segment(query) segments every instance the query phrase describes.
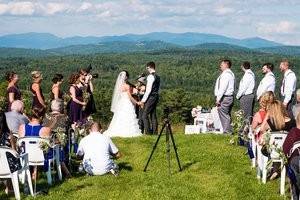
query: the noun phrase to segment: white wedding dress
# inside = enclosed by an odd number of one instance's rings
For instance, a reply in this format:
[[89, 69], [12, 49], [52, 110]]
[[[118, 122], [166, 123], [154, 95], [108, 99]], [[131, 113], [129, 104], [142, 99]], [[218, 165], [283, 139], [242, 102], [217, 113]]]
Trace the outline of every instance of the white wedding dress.
[[108, 128], [104, 133], [106, 135], [110, 137], [134, 137], [142, 135], [138, 124], [138, 120], [136, 117], [135, 109], [134, 105], [131, 100], [129, 95], [126, 90], [128, 90], [128, 85], [127, 87], [126, 81], [128, 77], [128, 72], [122, 71], [118, 76], [113, 93], [111, 106], [111, 110], [114, 114], [111, 122]]
[[104, 134], [110, 137], [131, 137], [142, 136], [140, 128], [139, 130], [138, 120], [136, 117], [135, 109], [134, 105], [131, 101], [126, 91], [125, 92], [121, 92], [120, 95], [118, 102], [115, 107], [113, 117], [108, 129], [104, 132]]

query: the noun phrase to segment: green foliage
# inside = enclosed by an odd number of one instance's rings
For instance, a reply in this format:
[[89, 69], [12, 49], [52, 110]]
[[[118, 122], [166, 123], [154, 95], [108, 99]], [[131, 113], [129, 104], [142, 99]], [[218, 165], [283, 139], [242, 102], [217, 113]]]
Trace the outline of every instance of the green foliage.
[[[163, 51], [116, 54], [76, 55], [63, 56], [31, 57], [0, 58], [0, 73], [3, 74], [10, 70], [16, 71], [20, 76], [20, 81], [19, 85], [25, 98], [25, 103], [27, 111], [31, 106], [31, 94], [28, 92], [31, 81], [30, 72], [34, 70], [41, 70], [43, 74], [43, 78], [42, 87], [44, 94], [49, 94], [51, 87], [51, 80], [55, 73], [63, 73], [65, 82], [63, 85], [63, 90], [68, 92], [69, 86], [67, 82], [69, 75], [78, 69], [86, 67], [90, 64], [93, 66], [93, 73], [99, 73], [99, 78], [94, 80], [95, 90], [95, 99], [98, 112], [94, 117], [106, 123], [111, 119], [112, 114], [110, 110], [111, 97], [116, 78], [119, 72], [124, 69], [129, 71], [131, 81], [135, 82], [136, 77], [140, 74], [145, 71], [145, 64], [150, 61], [155, 61], [157, 65], [157, 71], [161, 78], [161, 99], [158, 110], [159, 115], [161, 115], [164, 102], [170, 103], [177, 110], [174, 115], [176, 122], [184, 122], [189, 120], [188, 115], [192, 107], [199, 105], [206, 107], [210, 107], [214, 106], [215, 99], [213, 93], [215, 81], [219, 74], [219, 63], [221, 59], [228, 58], [232, 60], [233, 64], [232, 69], [237, 78], [236, 83], [238, 83], [243, 73], [240, 68], [241, 63], [246, 60], [251, 62], [253, 70], [256, 74], [257, 82], [261, 80], [262, 76], [261, 71], [261, 65], [266, 62], [274, 63], [277, 66], [283, 57], [278, 55], [259, 53], [251, 51], [233, 50], [228, 51], [222, 50], [174, 50]], [[293, 66], [300, 66], [300, 58], [296, 57], [287, 57], [291, 62]], [[277, 67], [275, 67], [275, 75], [280, 80], [282, 76]], [[292, 67], [298, 76], [300, 74], [300, 67]], [[280, 81], [277, 81], [277, 89], [279, 89]], [[237, 102], [234, 109], [237, 109]], [[182, 114], [182, 118], [178, 116]]]

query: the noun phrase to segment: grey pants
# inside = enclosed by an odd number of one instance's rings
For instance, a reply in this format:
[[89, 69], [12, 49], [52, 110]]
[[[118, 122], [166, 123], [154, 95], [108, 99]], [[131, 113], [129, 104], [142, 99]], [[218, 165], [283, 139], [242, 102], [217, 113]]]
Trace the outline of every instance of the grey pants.
[[[144, 130], [146, 134], [157, 134], [158, 132], [158, 123], [156, 113], [156, 108], [158, 101], [158, 95], [154, 95], [156, 96], [149, 96], [144, 106], [144, 109], [142, 115], [142, 119], [144, 127]], [[150, 117], [151, 122], [151, 126], [150, 124], [149, 119]]]
[[299, 161], [300, 157], [298, 156], [296, 156], [290, 160], [289, 165], [292, 170], [293, 171], [296, 178], [296, 183], [291, 183], [291, 186], [293, 199], [298, 199], [299, 197], [300, 181], [300, 170]]
[[250, 94], [248, 95], [243, 95], [240, 99], [240, 109], [243, 110], [245, 118], [245, 119], [249, 120], [250, 124], [252, 121], [253, 112], [254, 102], [254, 98], [255, 98], [254, 94]]
[[[292, 108], [296, 101], [295, 96], [296, 95], [292, 95], [291, 99], [288, 103], [286, 109], [290, 118], [292, 119], [295, 118], [293, 114]], [[284, 97], [282, 95], [281, 97], [282, 103], [284, 101]]]
[[223, 128], [223, 132], [226, 133], [230, 133], [232, 132], [231, 119], [231, 111], [233, 106], [234, 98], [233, 96], [223, 96], [220, 103], [221, 104], [219, 108], [218, 106], [218, 111], [221, 123]]

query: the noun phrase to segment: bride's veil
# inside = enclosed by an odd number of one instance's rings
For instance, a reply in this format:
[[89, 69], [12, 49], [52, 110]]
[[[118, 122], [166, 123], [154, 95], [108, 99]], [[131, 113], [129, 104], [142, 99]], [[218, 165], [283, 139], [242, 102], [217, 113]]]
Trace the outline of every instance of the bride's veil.
[[111, 111], [114, 112], [116, 111], [117, 107], [118, 104], [121, 97], [121, 89], [122, 85], [125, 81], [126, 77], [126, 73], [127, 72], [123, 71], [118, 75], [118, 78], [117, 78], [113, 93], [111, 107]]

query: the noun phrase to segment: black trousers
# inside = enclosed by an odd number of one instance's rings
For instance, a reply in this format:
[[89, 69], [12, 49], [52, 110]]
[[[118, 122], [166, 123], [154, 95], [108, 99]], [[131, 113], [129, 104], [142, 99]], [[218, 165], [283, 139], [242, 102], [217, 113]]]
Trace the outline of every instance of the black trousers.
[[[152, 95], [151, 97], [150, 95], [145, 103], [142, 115], [142, 119], [144, 127], [144, 130], [146, 134], [157, 134], [158, 132], [158, 124], [156, 112], [156, 108], [158, 103], [159, 98], [158, 95]], [[150, 123], [151, 120], [151, 125]], [[150, 118], [150, 122], [149, 120]]]

